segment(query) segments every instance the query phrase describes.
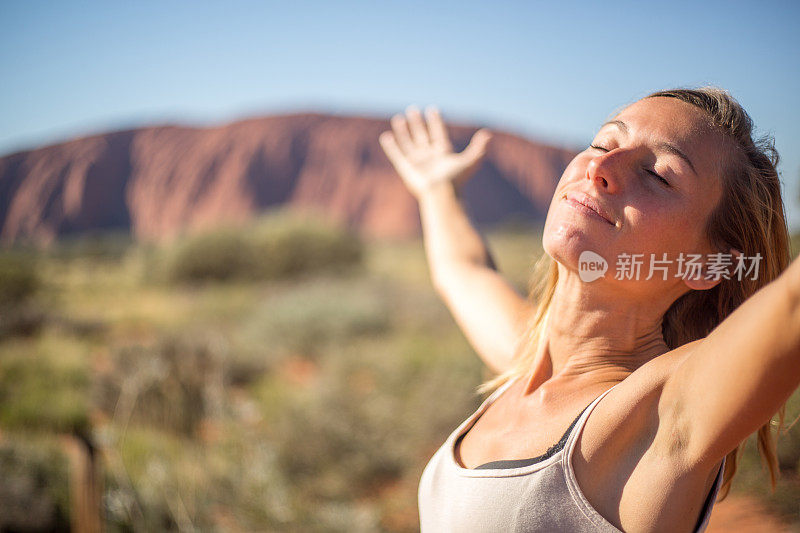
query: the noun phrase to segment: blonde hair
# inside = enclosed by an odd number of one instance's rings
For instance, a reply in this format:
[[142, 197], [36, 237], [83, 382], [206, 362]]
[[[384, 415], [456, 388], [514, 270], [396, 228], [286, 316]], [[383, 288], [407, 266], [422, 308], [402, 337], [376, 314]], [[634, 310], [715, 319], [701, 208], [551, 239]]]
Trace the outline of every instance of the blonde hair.
[[[727, 253], [732, 246], [748, 256], [761, 255], [757, 279], [724, 279], [710, 290], [691, 290], [675, 300], [663, 317], [661, 332], [670, 350], [706, 336], [751, 295], [778, 277], [791, 261], [790, 238], [786, 222], [777, 165], [780, 158], [769, 135], [754, 139], [752, 119], [737, 101], [724, 89], [708, 86], [695, 89], [681, 88], [654, 92], [643, 98], [664, 97], [675, 98], [703, 110], [714, 128], [722, 132], [731, 146], [735, 147], [721, 163], [723, 190], [719, 203], [710, 215], [705, 230], [709, 242], [715, 249]], [[544, 252], [534, 266], [528, 289], [528, 299], [534, 310], [518, 343], [511, 368], [480, 385], [476, 390], [481, 394], [494, 389], [511, 379], [528, 373], [536, 364], [535, 358], [558, 280], [558, 264]], [[771, 419], [757, 431], [757, 446], [769, 469], [771, 486], [773, 491], [779, 471], [775, 439], [772, 434]], [[728, 496], [742, 448], [741, 442], [727, 457], [718, 501]], [[779, 409], [778, 434], [784, 424], [785, 404]]]

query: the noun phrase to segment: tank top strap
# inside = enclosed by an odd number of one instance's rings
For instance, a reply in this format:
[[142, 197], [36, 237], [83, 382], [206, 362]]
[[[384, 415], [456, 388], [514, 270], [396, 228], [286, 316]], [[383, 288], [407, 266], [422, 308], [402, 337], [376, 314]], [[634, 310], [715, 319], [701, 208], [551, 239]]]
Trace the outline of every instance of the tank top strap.
[[[564, 456], [563, 460], [566, 483], [573, 500], [577, 503], [584, 513], [595, 525], [603, 530], [618, 532], [619, 530], [611, 524], [593, 508], [580, 489], [574, 472], [572, 459], [576, 442], [582, 431], [590, 414], [596, 406], [616, 385], [614, 385], [596, 398], [584, 411], [569, 436], [564, 448]], [[701, 533], [706, 529], [716, 497], [722, 485], [725, 465], [725, 458], [723, 458], [714, 484], [703, 506], [698, 523], [694, 529], [695, 533]]]
[[578, 486], [577, 479], [573, 467], [572, 458], [577, 439], [580, 435], [587, 421], [589, 416], [598, 403], [620, 383], [618, 383], [613, 386], [598, 396], [585, 410], [574, 427], [567, 440], [563, 450], [563, 465], [566, 484], [574, 502], [579, 506], [587, 518], [597, 527], [599, 531], [610, 531], [623, 533], [611, 524], [595, 510]]
[[492, 402], [510, 387], [515, 382], [519, 379], [519, 376], [515, 376], [510, 378], [491, 393], [486, 399], [484, 403], [488, 404]]
[[715, 483], [706, 500], [704, 503], [702, 514], [700, 516], [698, 525], [695, 529], [695, 533], [701, 533], [706, 530], [711, 517], [712, 510], [718, 494], [722, 486], [726, 460], [726, 457], [723, 457], [717, 476]]
[[[569, 453], [568, 460], [571, 456], [571, 450], [574, 446], [575, 442], [582, 431], [585, 424], [589, 416], [598, 403], [620, 383], [618, 383], [613, 386], [602, 393], [597, 397], [587, 406], [578, 420], [569, 436], [565, 445], [565, 453]], [[568, 462], [567, 466], [571, 471], [571, 460]]]

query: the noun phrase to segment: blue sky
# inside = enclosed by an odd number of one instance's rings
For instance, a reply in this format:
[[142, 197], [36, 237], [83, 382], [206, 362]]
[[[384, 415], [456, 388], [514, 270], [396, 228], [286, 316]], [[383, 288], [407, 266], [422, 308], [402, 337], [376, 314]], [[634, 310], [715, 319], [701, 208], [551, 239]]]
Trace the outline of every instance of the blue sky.
[[800, 3], [792, 1], [736, 2], [450, 2], [203, 2], [197, 1], [5, 2], [0, 5], [0, 154], [81, 135], [133, 126], [171, 122], [214, 124], [252, 115], [313, 110], [343, 114], [356, 113], [387, 117], [411, 104], [437, 104], [447, 120], [507, 129], [534, 138], [574, 147], [586, 145], [609, 112], [650, 92], [665, 87], [713, 84], [727, 88], [745, 106], [761, 132], [775, 135], [792, 227], [800, 230], [800, 31]]

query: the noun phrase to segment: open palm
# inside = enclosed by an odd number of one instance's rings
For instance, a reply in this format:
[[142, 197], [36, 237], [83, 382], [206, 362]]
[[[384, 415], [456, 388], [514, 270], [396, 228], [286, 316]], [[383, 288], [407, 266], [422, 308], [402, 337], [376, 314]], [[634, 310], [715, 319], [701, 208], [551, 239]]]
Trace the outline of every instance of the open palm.
[[458, 187], [473, 175], [486, 153], [486, 149], [492, 133], [485, 129], [478, 130], [473, 136], [468, 146], [460, 153], [454, 153], [445, 125], [437, 109], [431, 106], [427, 107], [425, 111], [426, 122], [418, 108], [412, 105], [406, 109], [407, 119], [399, 114], [391, 118], [392, 131], [384, 131], [379, 137], [379, 141], [385, 153], [412, 194], [418, 199], [428, 190], [444, 182], [451, 182]]

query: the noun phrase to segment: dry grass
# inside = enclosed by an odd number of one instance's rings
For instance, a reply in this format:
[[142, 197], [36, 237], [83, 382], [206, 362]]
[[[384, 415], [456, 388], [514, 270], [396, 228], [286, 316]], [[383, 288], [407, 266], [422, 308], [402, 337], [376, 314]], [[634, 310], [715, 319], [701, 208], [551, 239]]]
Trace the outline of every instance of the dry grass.
[[[422, 243], [371, 244], [352, 271], [309, 273], [297, 279], [237, 280], [188, 285], [152, 275], [165, 252], [136, 247], [102, 252], [95, 243], [90, 256], [67, 252], [43, 258], [38, 268], [43, 283], [32, 298], [48, 315], [35, 335], [0, 339], [0, 436], [0, 490], [15, 478], [16, 499], [4, 501], [31, 502], [34, 492], [48, 505], [50, 526], [65, 518], [67, 481], [62, 463], [33, 452], [43, 442], [58, 456], [58, 435], [87, 427], [101, 454], [105, 474], [104, 519], [109, 531], [191, 529], [237, 531], [417, 531], [416, 489], [420, 473], [436, 447], [482, 400], [471, 392], [485, 375], [482, 366], [431, 287]], [[790, 516], [800, 497], [800, 423], [779, 443], [784, 476], [775, 495], [767, 494], [765, 476], [751, 446], [746, 453], [734, 491], [759, 495], [769, 510]], [[487, 236], [500, 268], [521, 291], [526, 286], [529, 267], [541, 248], [537, 236], [513, 230]], [[14, 510], [0, 505], [0, 524], [14, 524]], [[800, 395], [792, 398], [788, 415], [800, 413]]]

